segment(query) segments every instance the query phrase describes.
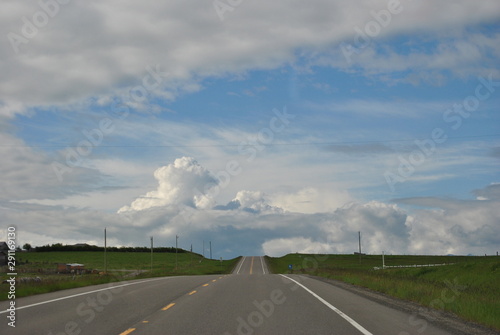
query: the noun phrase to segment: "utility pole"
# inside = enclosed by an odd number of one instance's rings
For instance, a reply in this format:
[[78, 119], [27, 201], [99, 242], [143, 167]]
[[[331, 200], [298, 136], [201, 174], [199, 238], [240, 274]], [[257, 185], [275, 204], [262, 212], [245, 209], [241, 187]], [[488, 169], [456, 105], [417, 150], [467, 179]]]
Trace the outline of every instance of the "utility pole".
[[361, 262], [361, 234], [359, 230], [358, 234], [359, 240], [359, 262]]
[[107, 274], [107, 242], [106, 227], [104, 230], [104, 273]]
[[210, 240], [209, 244], [210, 242], [210, 259], [212, 259], [212, 245]]
[[383, 264], [382, 268], [385, 269], [385, 260], [384, 256], [385, 252], [383, 250], [382, 257], [382, 261], [383, 263], [382, 266]]
[[154, 270], [152, 270], [153, 268], [153, 236], [150, 237], [151, 243], [151, 272]]
[[175, 259], [176, 263], [175, 269], [177, 270], [178, 266], [178, 261], [177, 257], [178, 249], [178, 237], [180, 236], [176, 235], [176, 255]]
[[203, 239], [203, 252], [202, 253], [204, 259], [205, 257], [205, 242]]

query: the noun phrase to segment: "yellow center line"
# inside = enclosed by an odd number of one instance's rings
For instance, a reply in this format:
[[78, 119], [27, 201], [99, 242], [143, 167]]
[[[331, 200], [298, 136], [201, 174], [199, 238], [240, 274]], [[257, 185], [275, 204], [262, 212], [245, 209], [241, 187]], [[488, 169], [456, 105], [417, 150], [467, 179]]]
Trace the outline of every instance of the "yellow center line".
[[137, 329], [135, 328], [131, 328], [121, 333], [120, 335], [127, 335], [131, 333]]
[[148, 323], [150, 322], [145, 320], [143, 321], [141, 322], [145, 324]]
[[213, 280], [212, 281], [212, 282], [216, 282], [218, 280], [215, 279]]
[[166, 306], [163, 308], [162, 309], [163, 311], [167, 310], [175, 305], [175, 303], [170, 303], [170, 304]]
[[254, 257], [252, 257], [251, 263], [250, 274], [252, 274], [254, 261]]
[[188, 295], [192, 295], [196, 293], [198, 291], [194, 290], [193, 291], [188, 294]]
[[207, 284], [204, 284], [203, 287], [209, 286], [208, 282]]

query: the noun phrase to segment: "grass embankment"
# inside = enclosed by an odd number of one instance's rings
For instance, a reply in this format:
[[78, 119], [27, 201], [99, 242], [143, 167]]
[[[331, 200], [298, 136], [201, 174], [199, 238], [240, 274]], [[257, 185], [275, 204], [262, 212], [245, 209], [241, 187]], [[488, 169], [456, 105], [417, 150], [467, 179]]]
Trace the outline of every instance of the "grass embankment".
[[[29, 277], [40, 277], [42, 282], [16, 283], [16, 298], [66, 289], [126, 280], [165, 276], [190, 275], [225, 274], [230, 273], [235, 266], [239, 258], [223, 261], [206, 259], [197, 254], [189, 253], [177, 253], [177, 268], [176, 266], [176, 253], [159, 253], [153, 254], [153, 264], [151, 272], [151, 254], [139, 252], [107, 252], [107, 275], [91, 274], [76, 275], [55, 273], [57, 263], [77, 263], [84, 264], [86, 269], [95, 269], [101, 272], [104, 271], [104, 254], [99, 252], [76, 251], [78, 252], [33, 252], [16, 254], [17, 262], [16, 270], [18, 279]], [[6, 300], [9, 289], [9, 285], [3, 283], [0, 287], [0, 300]], [[0, 276], [0, 283], [9, 278], [3, 270]]]
[[385, 266], [403, 265], [455, 263], [451, 265], [435, 267], [397, 268], [388, 268], [381, 270], [373, 270], [373, 268], [382, 266], [382, 255], [363, 255], [361, 261], [358, 255], [312, 255], [290, 254], [280, 258], [267, 258], [271, 270], [275, 273], [290, 273], [288, 265], [293, 264], [293, 273], [303, 273], [337, 280], [364, 287], [399, 298], [409, 300], [432, 308], [449, 311], [466, 320], [473, 321], [500, 330], [500, 257], [448, 256], [385, 256]]

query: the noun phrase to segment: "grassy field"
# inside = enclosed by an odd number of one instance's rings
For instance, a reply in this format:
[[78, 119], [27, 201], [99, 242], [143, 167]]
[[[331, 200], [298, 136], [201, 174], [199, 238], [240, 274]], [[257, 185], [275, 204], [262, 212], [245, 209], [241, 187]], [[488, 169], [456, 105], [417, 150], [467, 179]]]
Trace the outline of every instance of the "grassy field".
[[413, 301], [432, 308], [449, 311], [466, 320], [473, 321], [500, 330], [500, 257], [448, 256], [385, 256], [385, 266], [440, 264], [447, 263], [451, 265], [435, 267], [389, 268], [374, 271], [374, 267], [382, 267], [382, 256], [363, 255], [361, 259], [356, 255], [314, 255], [290, 254], [280, 258], [267, 258], [269, 266], [274, 273], [290, 273], [289, 264], [293, 266], [293, 273], [300, 273], [314, 275], [334, 279], [361, 286], [399, 298]]
[[[40, 277], [42, 282], [18, 283], [16, 287], [16, 297], [20, 297], [65, 289], [132, 279], [165, 276], [186, 275], [226, 274], [231, 272], [240, 258], [222, 261], [206, 259], [197, 254], [189, 253], [177, 253], [177, 268], [175, 253], [153, 253], [153, 264], [151, 272], [151, 254], [135, 252], [107, 252], [107, 275], [92, 274], [76, 275], [55, 273], [57, 263], [77, 263], [84, 264], [86, 269], [93, 269], [104, 272], [104, 252], [95, 252], [77, 251], [75, 252], [33, 252], [17, 253], [17, 278]], [[0, 300], [6, 300], [9, 288], [8, 284], [1, 284], [0, 289]], [[0, 276], [0, 282], [8, 279], [5, 269]]]

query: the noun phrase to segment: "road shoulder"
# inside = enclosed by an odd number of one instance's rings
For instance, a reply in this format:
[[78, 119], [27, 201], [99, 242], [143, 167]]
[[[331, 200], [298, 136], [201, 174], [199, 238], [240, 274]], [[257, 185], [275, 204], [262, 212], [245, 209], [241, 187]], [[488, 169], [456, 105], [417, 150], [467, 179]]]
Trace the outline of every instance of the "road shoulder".
[[318, 280], [354, 293], [381, 304], [403, 311], [411, 315], [415, 318], [424, 320], [435, 326], [451, 332], [457, 335], [500, 335], [500, 332], [491, 329], [479, 324], [463, 320], [454, 314], [449, 312], [432, 309], [413, 302], [392, 297], [386, 294], [378, 292], [362, 287], [354, 285], [337, 280], [322, 277], [307, 275], [302, 276]]

